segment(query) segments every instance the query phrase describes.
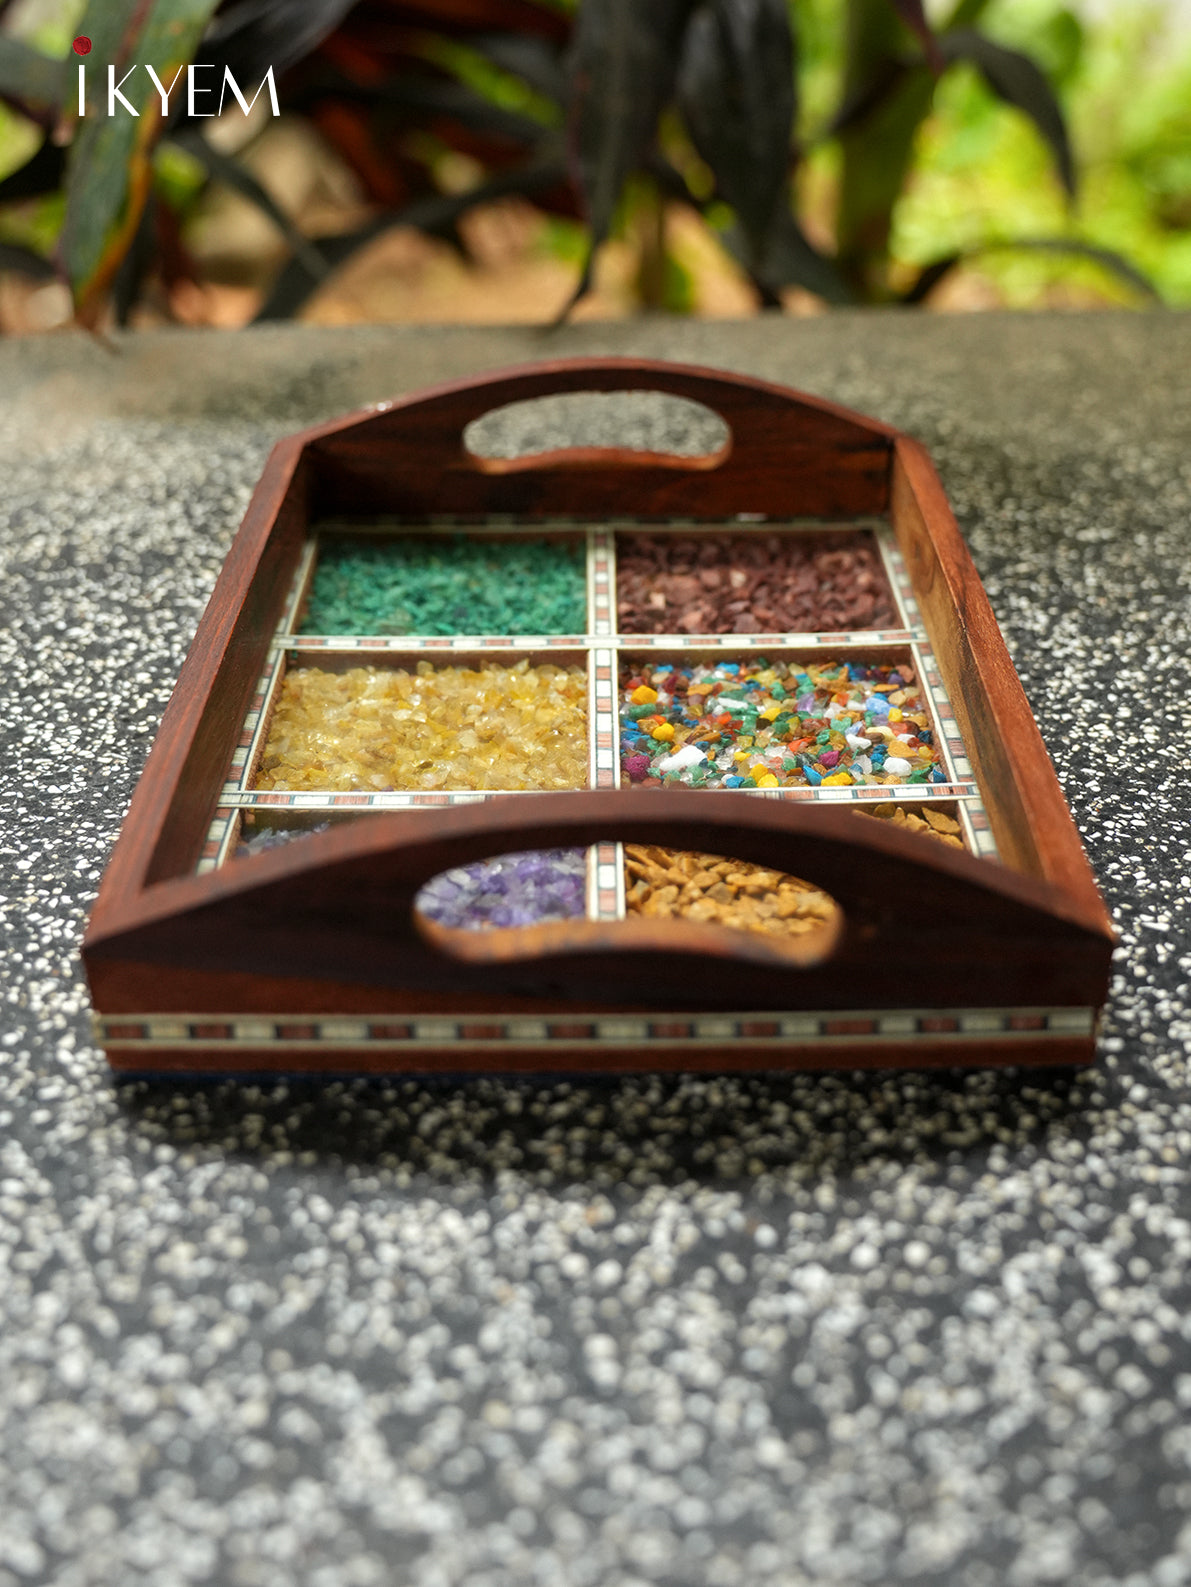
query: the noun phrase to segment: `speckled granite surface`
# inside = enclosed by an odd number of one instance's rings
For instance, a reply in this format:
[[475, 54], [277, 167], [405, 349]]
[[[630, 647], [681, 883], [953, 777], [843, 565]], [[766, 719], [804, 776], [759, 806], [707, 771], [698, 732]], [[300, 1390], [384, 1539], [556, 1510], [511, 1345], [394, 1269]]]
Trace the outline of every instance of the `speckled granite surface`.
[[[664, 323], [567, 331], [277, 330], [237, 337], [150, 336], [110, 354], [74, 337], [0, 345], [3, 1016], [0, 1038], [0, 1587], [163, 1587], [200, 1582], [239, 1587], [785, 1587], [937, 1582], [952, 1587], [1191, 1583], [1191, 1107], [1187, 928], [1191, 317], [919, 319], [907, 314], [712, 327]], [[1078, 1080], [989, 1075], [249, 1089], [114, 1085], [91, 1042], [76, 945], [99, 874], [183, 655], [270, 440], [300, 423], [450, 375], [570, 351], [641, 351], [751, 370], [826, 394], [913, 430], [934, 450], [1123, 934], [1099, 1066]]]

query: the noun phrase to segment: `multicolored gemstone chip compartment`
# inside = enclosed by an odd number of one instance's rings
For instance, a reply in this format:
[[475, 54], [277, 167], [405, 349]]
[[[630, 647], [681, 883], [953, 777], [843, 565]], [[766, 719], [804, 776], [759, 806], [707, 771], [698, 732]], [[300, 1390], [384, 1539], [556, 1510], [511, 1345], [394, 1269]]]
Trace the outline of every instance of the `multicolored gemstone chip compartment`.
[[873, 661], [752, 657], [691, 662], [621, 661], [621, 730], [622, 778], [635, 785], [737, 788], [910, 786], [947, 781], [936, 742], [936, 730], [910, 663], [887, 659]]

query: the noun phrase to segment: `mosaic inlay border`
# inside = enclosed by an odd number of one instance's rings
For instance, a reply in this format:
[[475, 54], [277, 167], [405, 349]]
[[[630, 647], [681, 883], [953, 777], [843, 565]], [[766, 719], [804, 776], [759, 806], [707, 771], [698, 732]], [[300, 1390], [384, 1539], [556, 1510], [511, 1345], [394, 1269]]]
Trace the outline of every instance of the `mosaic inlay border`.
[[927, 1043], [962, 1040], [1064, 1038], [1092, 1036], [1097, 1013], [1092, 1007], [1062, 1007], [780, 1012], [749, 1012], [715, 1015], [661, 1012], [638, 1016], [555, 1015], [533, 1018], [495, 1013], [460, 1016], [378, 1015], [351, 1018], [310, 1015], [122, 1015], [96, 1018], [96, 1036], [104, 1047], [216, 1045], [223, 1047], [407, 1047], [411, 1048], [652, 1045], [746, 1041], [755, 1044], [843, 1044], [858, 1037]]

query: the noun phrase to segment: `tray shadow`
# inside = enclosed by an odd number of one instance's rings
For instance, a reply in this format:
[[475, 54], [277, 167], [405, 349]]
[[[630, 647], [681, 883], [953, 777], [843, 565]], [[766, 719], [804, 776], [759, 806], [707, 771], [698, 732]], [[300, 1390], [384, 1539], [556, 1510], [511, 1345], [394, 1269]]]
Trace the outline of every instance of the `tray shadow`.
[[140, 1130], [183, 1152], [219, 1151], [266, 1168], [367, 1168], [395, 1176], [398, 1183], [445, 1187], [465, 1181], [490, 1186], [511, 1172], [530, 1189], [635, 1191], [692, 1182], [722, 1187], [788, 1189], [827, 1180], [863, 1183], [910, 1164], [978, 1175], [997, 1146], [1017, 1160], [1037, 1154], [1055, 1134], [1083, 1138], [1100, 1103], [1095, 1069], [865, 1072], [559, 1078], [371, 1079], [332, 1081], [131, 1080], [118, 1082], [119, 1101]]

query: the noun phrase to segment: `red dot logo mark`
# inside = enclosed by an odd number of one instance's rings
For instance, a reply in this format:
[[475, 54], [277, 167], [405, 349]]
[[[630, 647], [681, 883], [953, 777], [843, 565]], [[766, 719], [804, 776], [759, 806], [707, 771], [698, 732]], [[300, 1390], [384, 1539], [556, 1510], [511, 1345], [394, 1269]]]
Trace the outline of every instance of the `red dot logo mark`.
[[92, 42], [90, 38], [85, 36], [78, 36], [73, 42], [73, 49], [77, 56], [86, 56], [91, 52], [92, 46]]

